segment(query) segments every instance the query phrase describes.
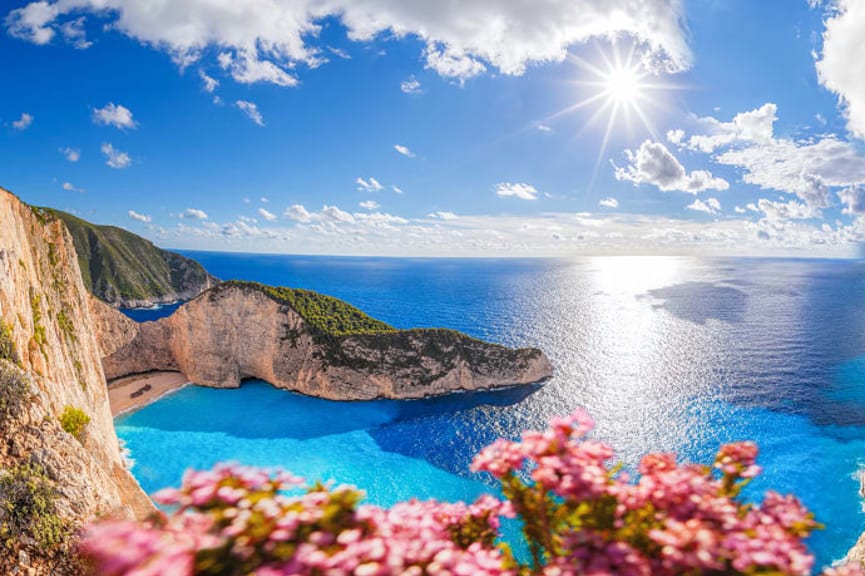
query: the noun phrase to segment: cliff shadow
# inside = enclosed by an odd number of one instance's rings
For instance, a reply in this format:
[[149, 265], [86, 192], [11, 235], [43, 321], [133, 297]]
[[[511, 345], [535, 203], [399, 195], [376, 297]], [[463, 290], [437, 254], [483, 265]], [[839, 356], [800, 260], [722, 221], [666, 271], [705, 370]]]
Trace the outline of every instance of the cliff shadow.
[[480, 450], [500, 437], [508, 435], [507, 431], [496, 425], [502, 409], [521, 403], [541, 388], [540, 383], [495, 391], [464, 393], [424, 400], [408, 401], [402, 406], [400, 416], [393, 421], [368, 431], [370, 436], [382, 450], [411, 458], [424, 460], [430, 464], [450, 473], [465, 477], [475, 476], [468, 471], [474, 457]]
[[[652, 300], [652, 308], [665, 310], [677, 317], [698, 324], [704, 324], [711, 319], [729, 323], [740, 323], [744, 317], [747, 296], [745, 292], [726, 283], [696, 282], [687, 282], [671, 286], [652, 290], [637, 298]], [[658, 299], [662, 302], [653, 302]]]

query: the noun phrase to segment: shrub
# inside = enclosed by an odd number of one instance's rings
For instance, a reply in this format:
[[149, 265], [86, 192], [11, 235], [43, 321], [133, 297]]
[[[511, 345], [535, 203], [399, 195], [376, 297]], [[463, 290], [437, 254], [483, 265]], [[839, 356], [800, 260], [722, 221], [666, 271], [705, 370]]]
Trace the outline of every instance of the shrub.
[[57, 491], [40, 466], [28, 463], [22, 463], [9, 470], [0, 472], [0, 509], [3, 513], [0, 517], [0, 538], [5, 548], [10, 548], [24, 536], [30, 536], [45, 551], [54, 551], [72, 534], [69, 525], [58, 516], [55, 503]]
[[86, 428], [90, 421], [90, 417], [80, 409], [66, 405], [60, 418], [60, 422], [63, 430], [72, 435], [82, 443], [85, 438]]
[[20, 361], [13, 341], [10, 327], [0, 319], [0, 360], [7, 360], [17, 364]]
[[[639, 480], [631, 481], [618, 466], [609, 466], [613, 451], [605, 444], [585, 438], [593, 424], [586, 414], [578, 413], [569, 418], [554, 420], [546, 432], [526, 432], [518, 443], [500, 439], [477, 455], [472, 467], [498, 478], [508, 502], [486, 495], [472, 504], [409, 501], [387, 509], [359, 504], [361, 493], [349, 487], [302, 486], [302, 481], [284, 473], [223, 464], [208, 472], [187, 472], [181, 488], [161, 491], [154, 498], [176, 510], [169, 516], [160, 515], [148, 522], [104, 521], [87, 527], [81, 548], [99, 575], [132, 576], [145, 572], [184, 575], [390, 575], [405, 574], [545, 576], [586, 575], [808, 575], [813, 561], [802, 540], [819, 525], [794, 497], [768, 493], [760, 505], [740, 501], [740, 491], [759, 471], [752, 442], [722, 446], [713, 466], [678, 465], [671, 454], [648, 455], [641, 462]], [[523, 563], [499, 539], [499, 517], [519, 515], [531, 556]], [[827, 570], [826, 575], [860, 575], [862, 570], [854, 566]]]
[[213, 293], [236, 287], [259, 291], [278, 303], [290, 305], [315, 330], [323, 334], [334, 337], [354, 335], [391, 333], [396, 331], [392, 326], [371, 317], [355, 307], [339, 299], [308, 290], [269, 286], [254, 282], [233, 280], [222, 283]]
[[4, 428], [6, 423], [19, 413], [31, 397], [32, 392], [27, 377], [24, 373], [7, 362], [0, 360], [0, 423]]

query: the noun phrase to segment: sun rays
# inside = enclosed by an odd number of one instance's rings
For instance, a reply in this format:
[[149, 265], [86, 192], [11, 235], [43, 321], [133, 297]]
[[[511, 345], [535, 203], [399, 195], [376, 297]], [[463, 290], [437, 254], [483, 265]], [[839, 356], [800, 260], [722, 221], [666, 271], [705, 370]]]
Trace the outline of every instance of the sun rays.
[[563, 116], [587, 110], [592, 111], [578, 134], [582, 134], [599, 124], [603, 125], [601, 140], [591, 182], [594, 182], [599, 165], [604, 157], [613, 132], [618, 129], [623, 129], [630, 134], [636, 129], [642, 130], [656, 140], [659, 139], [652, 122], [652, 109], [663, 106], [665, 92], [683, 89], [681, 85], [661, 81], [656, 75], [646, 68], [638, 52], [638, 46], [632, 43], [623, 55], [620, 44], [614, 42], [607, 51], [599, 47], [596, 61], [592, 62], [571, 53], [568, 60], [578, 68], [580, 78], [568, 82], [582, 97], [572, 104], [546, 118], [545, 122]]

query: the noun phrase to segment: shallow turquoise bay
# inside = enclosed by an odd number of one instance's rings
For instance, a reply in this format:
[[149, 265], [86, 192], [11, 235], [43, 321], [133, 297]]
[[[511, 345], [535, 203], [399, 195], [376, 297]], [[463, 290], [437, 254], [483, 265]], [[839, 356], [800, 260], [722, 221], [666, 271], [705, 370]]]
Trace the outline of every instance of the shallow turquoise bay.
[[186, 467], [205, 468], [225, 459], [261, 466], [281, 466], [309, 479], [331, 479], [363, 488], [372, 502], [386, 506], [412, 497], [467, 501], [495, 487], [467, 470], [473, 454], [498, 436], [517, 438], [522, 430], [543, 427], [550, 416], [585, 406], [597, 420], [596, 436], [610, 442], [627, 466], [649, 451], [677, 451], [684, 459], [709, 462], [720, 443], [751, 438], [759, 443], [764, 474], [748, 488], [752, 500], [768, 489], [797, 494], [828, 528], [810, 539], [821, 565], [841, 557], [865, 527], [857, 475], [865, 457], [865, 266], [858, 262], [665, 258], [588, 258], [569, 262], [536, 260], [415, 260], [195, 254], [216, 275], [312, 289], [337, 296], [398, 327], [444, 326], [510, 345], [534, 345], [547, 351], [557, 375], [541, 387], [482, 394], [462, 394], [428, 401], [333, 403], [274, 389], [265, 383], [249, 381], [236, 391], [187, 387], [139, 411], [117, 418], [117, 429], [135, 461], [133, 471], [147, 492], [178, 483]]

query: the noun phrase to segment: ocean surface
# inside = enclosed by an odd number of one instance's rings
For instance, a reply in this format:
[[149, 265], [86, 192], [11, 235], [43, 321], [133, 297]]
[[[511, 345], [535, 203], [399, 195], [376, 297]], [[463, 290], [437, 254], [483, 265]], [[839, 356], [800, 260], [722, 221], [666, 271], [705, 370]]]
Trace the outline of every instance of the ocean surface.
[[[412, 497], [467, 500], [495, 488], [467, 470], [474, 453], [499, 436], [517, 438], [523, 429], [544, 427], [549, 418], [585, 406], [597, 420], [596, 436], [610, 442], [627, 466], [649, 451], [676, 451], [686, 460], [710, 463], [720, 443], [748, 439], [758, 441], [764, 474], [749, 487], [748, 496], [757, 501], [766, 490], [797, 494], [827, 527], [809, 540], [822, 565], [843, 556], [865, 527], [857, 474], [865, 461], [865, 261], [762, 259], [705, 259], [666, 257], [602, 257], [571, 260], [396, 259], [275, 256], [188, 252], [216, 276], [307, 288], [342, 298], [396, 327], [450, 327], [496, 343], [542, 347], [555, 366], [555, 377], [541, 386], [420, 401], [335, 403], [277, 390], [262, 382], [248, 381], [237, 391], [187, 387], [139, 411], [117, 418], [117, 430], [136, 464], [132, 470], [147, 492], [178, 483], [186, 467], [206, 468], [223, 459], [264, 466], [281, 466], [310, 479], [330, 479], [364, 488], [370, 501], [384, 505]], [[135, 311], [138, 321], [162, 316], [171, 309]]]

